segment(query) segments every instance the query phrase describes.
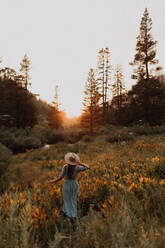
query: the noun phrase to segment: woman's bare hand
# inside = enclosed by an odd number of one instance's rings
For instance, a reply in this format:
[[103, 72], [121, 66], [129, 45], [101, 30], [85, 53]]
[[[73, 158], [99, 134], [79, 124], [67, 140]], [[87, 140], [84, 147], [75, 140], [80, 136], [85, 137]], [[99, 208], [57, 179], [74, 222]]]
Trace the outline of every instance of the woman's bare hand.
[[54, 180], [50, 180], [49, 179], [48, 184], [55, 184], [56, 181]]

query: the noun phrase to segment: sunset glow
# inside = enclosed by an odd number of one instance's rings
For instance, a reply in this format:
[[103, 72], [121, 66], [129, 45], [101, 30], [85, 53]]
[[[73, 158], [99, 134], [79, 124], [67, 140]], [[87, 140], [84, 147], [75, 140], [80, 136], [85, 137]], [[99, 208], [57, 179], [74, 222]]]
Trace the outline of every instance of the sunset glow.
[[69, 107], [66, 109], [66, 111], [67, 117], [72, 118], [72, 117], [76, 117], [80, 116], [81, 112], [80, 109], [75, 109], [77, 108], [73, 109]]

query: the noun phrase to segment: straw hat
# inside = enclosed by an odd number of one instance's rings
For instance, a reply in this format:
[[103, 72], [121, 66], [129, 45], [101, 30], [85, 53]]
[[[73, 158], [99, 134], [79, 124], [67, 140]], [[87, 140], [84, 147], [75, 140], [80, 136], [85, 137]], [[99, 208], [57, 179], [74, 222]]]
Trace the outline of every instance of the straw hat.
[[65, 155], [65, 160], [68, 164], [72, 165], [76, 165], [79, 161], [80, 163], [80, 159], [78, 155], [74, 153], [70, 152]]

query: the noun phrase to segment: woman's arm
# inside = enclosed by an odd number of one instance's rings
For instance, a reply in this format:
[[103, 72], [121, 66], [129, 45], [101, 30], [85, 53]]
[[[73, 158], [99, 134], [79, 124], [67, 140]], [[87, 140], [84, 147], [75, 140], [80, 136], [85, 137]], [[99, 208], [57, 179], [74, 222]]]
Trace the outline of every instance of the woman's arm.
[[51, 180], [47, 183], [54, 184], [59, 181], [64, 177], [65, 173], [65, 171], [66, 165], [64, 165], [62, 169], [61, 173], [57, 179], [56, 180], [54, 179], [55, 180]]
[[79, 162], [78, 165], [82, 166], [88, 169], [90, 169], [90, 167], [86, 164]]
[[56, 179], [52, 180], [49, 180], [48, 183], [50, 184], [54, 184], [62, 179], [63, 178], [59, 177], [55, 180]]

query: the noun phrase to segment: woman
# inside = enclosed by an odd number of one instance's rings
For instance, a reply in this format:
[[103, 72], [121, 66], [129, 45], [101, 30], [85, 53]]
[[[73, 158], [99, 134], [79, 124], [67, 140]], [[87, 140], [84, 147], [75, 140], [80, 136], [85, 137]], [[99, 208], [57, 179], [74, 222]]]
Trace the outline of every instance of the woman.
[[77, 179], [77, 175], [80, 171], [84, 171], [90, 169], [88, 165], [81, 163], [78, 155], [70, 152], [65, 155], [65, 160], [67, 164], [63, 166], [60, 176], [55, 180], [52, 180], [48, 182], [52, 184], [53, 184], [59, 181], [63, 178], [65, 177], [65, 181], [64, 181], [62, 189], [63, 203], [63, 208], [62, 208], [64, 215], [72, 219], [73, 217], [74, 219], [77, 215], [77, 197], [79, 189]]

